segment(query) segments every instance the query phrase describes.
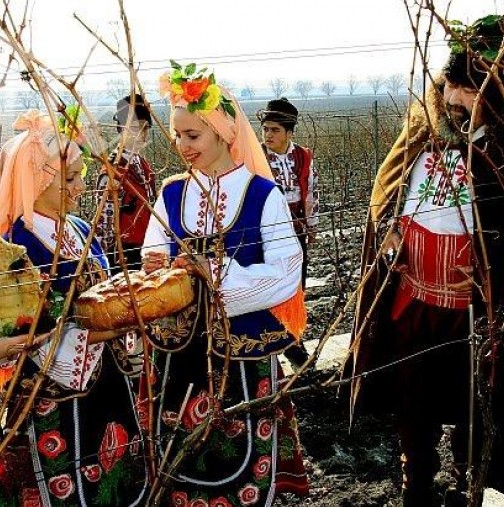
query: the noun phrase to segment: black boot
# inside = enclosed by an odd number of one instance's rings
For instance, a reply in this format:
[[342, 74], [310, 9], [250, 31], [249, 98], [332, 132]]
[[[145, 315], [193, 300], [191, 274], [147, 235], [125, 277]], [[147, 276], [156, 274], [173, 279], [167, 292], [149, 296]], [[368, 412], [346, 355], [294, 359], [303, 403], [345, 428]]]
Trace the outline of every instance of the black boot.
[[442, 504], [440, 499], [436, 493], [431, 488], [424, 490], [403, 490], [402, 494], [401, 503], [398, 505], [401, 507], [441, 507]]
[[309, 357], [309, 354], [305, 347], [305, 346], [302, 342], [292, 346], [288, 349], [284, 351], [284, 355], [289, 361], [294, 371], [299, 370]]

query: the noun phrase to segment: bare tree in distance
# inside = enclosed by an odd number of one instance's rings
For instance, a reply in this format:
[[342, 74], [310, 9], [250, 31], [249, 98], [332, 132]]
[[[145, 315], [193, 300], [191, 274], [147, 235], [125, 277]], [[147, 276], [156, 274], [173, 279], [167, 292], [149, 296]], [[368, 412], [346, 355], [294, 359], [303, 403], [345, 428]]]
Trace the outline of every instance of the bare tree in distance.
[[248, 84], [242, 88], [240, 93], [241, 97], [252, 101], [255, 96], [256, 92], [253, 86]]
[[413, 92], [417, 95], [419, 96], [423, 94], [424, 82], [424, 75], [422, 74], [416, 73], [413, 78]]
[[367, 79], [367, 83], [371, 88], [372, 90], [374, 95], [377, 95], [379, 91], [383, 86], [385, 83], [385, 78], [381, 75], [372, 75], [374, 76], [369, 76]]
[[348, 76], [347, 81], [349, 95], [354, 95], [359, 85], [360, 84], [355, 75], [352, 74]]
[[30, 89], [28, 90], [19, 90], [16, 95], [17, 102], [20, 104], [23, 109], [41, 109], [43, 105], [43, 102], [38, 91]]
[[293, 89], [303, 100], [307, 100], [306, 99], [312, 90], [313, 88], [313, 82], [308, 80], [298, 80], [294, 85]]
[[280, 78], [276, 78], [276, 79], [270, 81], [269, 83], [275, 98], [279, 98], [289, 89], [289, 85], [288, 84], [285, 80]]
[[234, 91], [236, 87], [234, 83], [231, 80], [223, 79], [221, 80], [220, 81], [220, 85], [224, 88], [232, 92]]
[[336, 89], [336, 85], [332, 82], [328, 81], [325, 81], [321, 83], [321, 87], [320, 88], [324, 95], [328, 96], [326, 97], [331, 97], [334, 93]]
[[107, 96], [117, 101], [130, 93], [130, 87], [129, 82], [122, 79], [111, 79], [106, 82], [106, 90], [105, 92]]
[[397, 96], [401, 90], [406, 86], [406, 79], [403, 75], [399, 73], [395, 73], [386, 78], [385, 84], [389, 93], [393, 96]]

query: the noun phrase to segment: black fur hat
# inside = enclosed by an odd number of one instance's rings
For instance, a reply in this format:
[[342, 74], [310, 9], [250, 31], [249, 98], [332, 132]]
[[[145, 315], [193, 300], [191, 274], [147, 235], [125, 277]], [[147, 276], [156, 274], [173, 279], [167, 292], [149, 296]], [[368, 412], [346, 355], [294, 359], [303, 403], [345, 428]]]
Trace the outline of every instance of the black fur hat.
[[261, 123], [268, 121], [277, 122], [289, 130], [293, 130], [298, 121], [298, 110], [286, 97], [280, 97], [282, 98], [270, 100], [267, 104], [266, 109], [261, 110], [256, 114]]
[[[117, 103], [117, 109], [113, 119], [118, 123], [118, 131], [120, 132], [122, 128], [126, 125], [129, 109], [131, 102], [131, 96], [129, 95], [120, 99]], [[148, 108], [145, 104], [141, 95], [139, 94], [135, 94], [135, 101], [134, 118], [138, 120], [146, 120], [150, 128], [152, 125], [152, 120], [150, 112]]]

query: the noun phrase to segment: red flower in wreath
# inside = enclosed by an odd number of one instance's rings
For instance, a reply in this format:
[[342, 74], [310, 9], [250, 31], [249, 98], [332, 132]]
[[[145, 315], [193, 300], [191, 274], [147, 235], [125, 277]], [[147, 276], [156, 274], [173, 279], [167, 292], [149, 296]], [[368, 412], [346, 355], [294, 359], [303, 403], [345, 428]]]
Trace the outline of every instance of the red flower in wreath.
[[69, 497], [75, 490], [75, 485], [71, 478], [70, 474], [61, 474], [63, 475], [56, 476], [49, 479], [48, 484], [49, 491], [60, 500], [63, 500]]
[[271, 467], [271, 456], [261, 456], [255, 464], [253, 468], [254, 474], [257, 479], [261, 479], [267, 477], [270, 471]]
[[172, 493], [172, 502], [174, 507], [190, 507], [189, 501], [188, 498], [187, 493], [179, 491], [176, 491]]
[[252, 505], [258, 502], [259, 498], [259, 488], [252, 484], [248, 484], [238, 492], [238, 497], [240, 501], [241, 505], [246, 506]]
[[199, 498], [191, 501], [190, 506], [191, 507], [209, 507], [208, 503], [206, 500]]
[[92, 464], [94, 465], [82, 466], [81, 471], [89, 482], [98, 482], [100, 479], [102, 474], [102, 470], [99, 464]]
[[41, 496], [38, 488], [23, 488], [22, 493], [22, 507], [43, 507]]
[[218, 497], [218, 498], [210, 500], [209, 507], [232, 507], [232, 505], [226, 498], [222, 497]]
[[265, 441], [270, 439], [272, 435], [273, 429], [272, 423], [270, 419], [266, 418], [261, 418], [258, 422], [256, 433], [257, 435], [260, 439]]
[[67, 446], [66, 442], [58, 430], [52, 430], [42, 433], [38, 442], [37, 447], [40, 453], [46, 457], [50, 459], [54, 459], [61, 453], [66, 450]]
[[102, 468], [108, 473], [123, 456], [127, 449], [128, 439], [128, 435], [124, 427], [120, 424], [112, 422], [108, 423], [100, 446], [98, 457]]
[[44, 399], [39, 400], [35, 407], [35, 411], [37, 415], [43, 416], [47, 416], [47, 415], [55, 410], [57, 406], [55, 402], [51, 400], [42, 398]]
[[256, 398], [260, 398], [265, 397], [271, 394], [271, 382], [269, 378], [264, 378], [259, 382], [257, 387]]
[[182, 423], [188, 430], [192, 431], [197, 426], [202, 423], [209, 413], [211, 405], [210, 398], [205, 391], [201, 391], [197, 396], [188, 401], [186, 408], [182, 417]]
[[182, 82], [181, 85], [183, 92], [183, 98], [189, 103], [194, 102], [198, 102], [208, 87], [209, 83], [208, 78], [204, 78], [200, 79], [195, 79], [191, 81]]

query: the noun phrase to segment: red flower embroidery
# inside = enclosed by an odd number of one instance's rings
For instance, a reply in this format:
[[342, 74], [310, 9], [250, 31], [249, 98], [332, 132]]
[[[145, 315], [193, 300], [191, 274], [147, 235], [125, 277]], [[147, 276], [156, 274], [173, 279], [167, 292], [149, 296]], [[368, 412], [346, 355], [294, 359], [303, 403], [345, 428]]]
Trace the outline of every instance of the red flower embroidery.
[[455, 169], [454, 174], [458, 183], [463, 185], [467, 184], [468, 180], [465, 166], [462, 164], [458, 164]]
[[241, 434], [245, 429], [245, 425], [244, 421], [238, 420], [234, 420], [225, 425], [224, 431], [225, 435], [229, 438], [235, 438]]
[[270, 471], [271, 467], [271, 456], [261, 456], [255, 464], [253, 468], [254, 474], [257, 479], [261, 479], [267, 477]]
[[108, 423], [100, 446], [98, 458], [100, 463], [104, 470], [108, 473], [123, 456], [126, 452], [128, 440], [128, 434], [123, 426], [114, 422]]
[[257, 387], [256, 398], [261, 398], [267, 396], [271, 394], [271, 382], [269, 378], [264, 378], [259, 382]]
[[102, 470], [99, 464], [93, 464], [95, 465], [82, 466], [81, 471], [89, 482], [98, 482], [100, 479], [102, 474]]
[[257, 427], [256, 433], [257, 435], [260, 439], [265, 441], [270, 439], [272, 435], [273, 429], [272, 423], [270, 419], [264, 418], [263, 418], [259, 420]]
[[23, 488], [22, 493], [22, 507], [41, 507], [43, 506], [41, 497], [38, 488]]
[[209, 507], [207, 501], [203, 499], [199, 498], [191, 501], [190, 506], [191, 507]]
[[47, 415], [55, 410], [57, 406], [55, 402], [51, 400], [47, 399], [40, 399], [36, 405], [35, 407], [35, 411], [37, 415], [43, 416], [47, 416]]
[[75, 490], [75, 485], [72, 480], [70, 474], [63, 474], [58, 476], [52, 477], [48, 482], [48, 488], [51, 494], [62, 500], [68, 498]]
[[232, 505], [227, 499], [223, 497], [221, 497], [214, 499], [210, 500], [209, 507], [232, 507]]
[[40, 453], [46, 457], [50, 459], [54, 459], [62, 452], [66, 450], [67, 446], [66, 442], [58, 430], [52, 430], [47, 432], [42, 433], [38, 442], [37, 446]]
[[183, 425], [188, 429], [192, 431], [196, 426], [203, 422], [210, 410], [210, 399], [208, 395], [205, 391], [201, 391], [197, 396], [189, 400], [183, 415], [182, 420]]
[[256, 503], [259, 499], [259, 488], [252, 484], [248, 484], [238, 492], [238, 497], [240, 501], [241, 505], [246, 506], [252, 505]]
[[189, 507], [189, 502], [187, 494], [184, 492], [176, 491], [172, 493], [172, 502], [174, 507]]

